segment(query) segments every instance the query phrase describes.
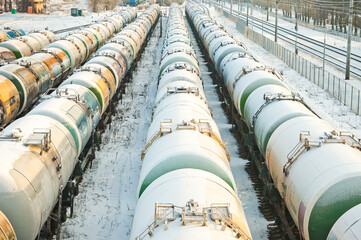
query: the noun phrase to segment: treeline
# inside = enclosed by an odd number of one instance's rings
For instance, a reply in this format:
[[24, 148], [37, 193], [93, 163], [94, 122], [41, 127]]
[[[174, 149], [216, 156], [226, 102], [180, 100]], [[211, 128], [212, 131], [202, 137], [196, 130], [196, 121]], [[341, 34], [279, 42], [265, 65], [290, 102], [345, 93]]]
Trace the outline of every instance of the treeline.
[[105, 11], [114, 9], [117, 5], [118, 3], [122, 3], [122, 1], [116, 0], [88, 0], [88, 2], [93, 12]]
[[[290, 18], [296, 18], [296, 10], [298, 13], [298, 19], [304, 22], [311, 23], [315, 25], [325, 26], [326, 23], [331, 25], [332, 30], [334, 30], [346, 33], [348, 29], [349, 7], [350, 1], [348, 0], [280, 0], [278, 6], [279, 11], [282, 11], [283, 15]], [[359, 1], [354, 1], [352, 21], [353, 25], [353, 34], [356, 35], [361, 36], [361, 5]], [[276, 6], [276, 0], [253, 0], [253, 5], [254, 4], [267, 10], [268, 11], [274, 11]], [[247, 0], [243, 0], [243, 4], [247, 2]], [[233, 2], [237, 2], [237, 0], [233, 0]], [[249, 0], [250, 4], [252, 0]]]

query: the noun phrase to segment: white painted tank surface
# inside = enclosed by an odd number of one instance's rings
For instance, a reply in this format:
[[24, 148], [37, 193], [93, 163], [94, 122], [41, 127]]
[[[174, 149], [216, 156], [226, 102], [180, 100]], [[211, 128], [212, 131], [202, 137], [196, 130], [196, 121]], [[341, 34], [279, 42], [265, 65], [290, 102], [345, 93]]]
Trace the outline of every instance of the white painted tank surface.
[[330, 233], [328, 236], [327, 240], [360, 240], [361, 238], [361, 204], [359, 204], [349, 210], [342, 215], [337, 221], [332, 228]]
[[250, 94], [245, 104], [244, 117], [247, 126], [254, 132], [255, 138], [261, 153], [265, 153], [269, 138], [278, 126], [292, 118], [303, 116], [315, 116], [313, 112], [305, 105], [302, 98], [288, 89], [278, 85], [265, 85], [258, 88]]
[[[71, 175], [78, 160], [79, 155], [84, 147], [105, 108], [109, 104], [110, 96], [116, 88], [115, 78], [112, 71], [106, 67], [96, 63], [89, 63], [87, 67], [83, 68], [76, 72], [55, 91], [50, 95], [42, 96], [40, 103], [29, 113], [23, 117], [18, 119], [5, 128], [0, 137], [0, 150], [2, 154], [0, 158], [0, 208], [14, 228], [17, 238], [21, 240], [34, 240], [53, 209], [58, 200], [59, 193], [63, 190]], [[22, 104], [27, 105], [35, 95], [34, 92], [38, 91], [34, 75], [26, 68], [17, 64], [10, 64], [2, 67], [0, 72], [9, 76], [12, 80], [17, 81], [23, 86], [22, 99]], [[70, 67], [70, 62], [66, 55], [71, 59], [71, 54], [63, 52], [62, 48], [78, 51], [70, 41], [61, 40], [48, 49], [62, 60]], [[145, 12], [154, 12], [156, 16], [159, 12], [159, 8], [151, 7]], [[99, 65], [100, 71], [92, 71], [89, 66]], [[38, 74], [42, 74], [42, 67], [33, 68]], [[129, 17], [136, 16], [133, 12]], [[110, 86], [112, 80], [114, 87]], [[4, 222], [0, 222], [2, 228]]]
[[233, 41], [233, 40], [231, 41], [223, 41], [219, 43], [218, 44], [214, 49], [213, 56], [214, 54], [214, 61], [216, 68], [216, 70], [221, 74], [220, 67], [222, 61], [228, 54], [236, 52], [241, 52], [246, 53], [246, 49], [241, 45], [238, 43]]
[[168, 46], [164, 51], [162, 57], [160, 69], [160, 74], [163, 74], [162, 73], [167, 66], [173, 63], [178, 62], [184, 62], [190, 64], [194, 67], [199, 71], [199, 68], [197, 58], [196, 58], [194, 50], [192, 49], [187, 45], [187, 47], [177, 47], [167, 50]]
[[198, 70], [196, 68], [189, 64], [181, 62], [177, 63], [178, 62], [171, 64], [166, 68], [165, 69], [160, 77], [159, 85], [158, 88], [160, 89], [164, 87], [166, 85], [174, 81], [180, 80], [181, 81], [187, 81], [197, 85], [198, 86], [202, 86], [202, 80], [200, 79]]
[[[193, 239], [234, 240], [237, 234], [239, 239], [251, 239], [251, 235], [249, 230], [241, 204], [232, 188], [221, 179], [213, 174], [202, 170], [188, 168], [170, 172], [160, 177], [149, 186], [138, 201], [132, 227], [130, 239], [135, 239], [139, 236], [144, 236], [144, 239], [154, 239], [159, 240], [172, 239], [176, 240]], [[224, 225], [224, 218], [229, 217], [232, 222], [238, 226], [239, 231], [236, 233]], [[149, 228], [147, 227], [156, 220], [157, 226]], [[182, 222], [182, 211], [184, 217]]]
[[116, 88], [116, 80], [111, 69], [108, 68], [102, 64], [100, 64], [89, 61], [90, 62], [85, 63], [81, 69], [81, 71], [90, 71], [97, 74], [100, 77], [105, 80], [106, 83], [110, 93], [110, 98], [115, 94]]
[[[8, 126], [4, 131], [3, 136], [8, 136], [14, 139], [13, 141], [0, 141], [0, 149], [2, 153], [0, 164], [0, 207], [13, 226], [18, 239], [34, 239], [43, 225], [57, 201], [59, 192], [66, 184], [72, 172], [77, 161], [77, 153], [75, 143], [70, 133], [62, 124], [57, 121], [45, 116], [34, 115], [24, 117], [17, 120]], [[45, 138], [46, 142], [40, 143], [41, 138]]]
[[244, 68], [255, 68], [256, 66], [260, 66], [262, 65], [258, 63], [253, 60], [248, 54], [244, 54], [243, 52], [235, 52], [237, 53], [228, 54], [222, 61], [220, 65], [220, 71], [223, 76], [225, 86], [226, 86], [228, 91], [231, 96], [233, 95], [234, 85], [235, 82], [239, 80], [237, 76], [241, 76], [242, 73]]
[[[293, 219], [298, 226], [304, 239], [326, 239], [333, 225], [342, 214], [359, 202], [361, 194], [361, 152], [347, 144], [347, 134], [338, 132], [334, 127], [325, 121], [314, 117], [302, 116], [288, 120], [277, 128], [272, 135], [268, 143], [266, 155], [266, 162], [270, 173], [278, 190], [284, 198]], [[303, 151], [297, 155], [298, 150]]]
[[121, 36], [125, 38], [129, 38], [133, 40], [135, 43], [136, 48], [135, 49], [136, 53], [138, 53], [140, 49], [142, 42], [142, 38], [141, 32], [139, 33], [135, 31], [132, 29], [127, 29], [128, 25], [121, 33], [117, 34], [117, 36]]
[[78, 62], [78, 66], [81, 62], [82, 63], [86, 60], [87, 56], [87, 48], [80, 39], [74, 36], [71, 35], [67, 37], [63, 40], [67, 40], [74, 44], [78, 50], [81, 55], [81, 59], [79, 63]]
[[236, 43], [236, 41], [228, 35], [224, 35], [226, 36], [222, 36], [216, 37], [210, 42], [208, 50], [209, 55], [213, 62], [215, 63], [215, 58], [214, 60], [215, 55], [215, 51], [219, 49], [219, 47], [221, 47], [223, 43], [227, 44]]
[[111, 50], [101, 50], [97, 52], [97, 54], [89, 61], [94, 61], [94, 63], [98, 63], [103, 65], [112, 71], [112, 73], [114, 76], [116, 80], [116, 88], [118, 88], [121, 82], [123, 77], [125, 76], [126, 70], [126, 63], [122, 55], [115, 51]]
[[234, 81], [238, 79], [234, 86], [233, 97], [234, 105], [241, 116], [245, 115], [244, 114], [244, 107], [247, 99], [250, 94], [259, 87], [265, 85], [269, 84], [282, 86], [288, 88], [286, 84], [280, 80], [278, 76], [269, 71], [265, 71], [261, 68], [257, 68], [246, 70], [246, 74], [242, 74], [236, 77]]
[[20, 40], [25, 42], [31, 49], [31, 52], [34, 53], [41, 50], [41, 46], [39, 42], [40, 41], [38, 41], [34, 38], [27, 35], [26, 35], [24, 36], [23, 36], [19, 38]]
[[131, 48], [133, 52], [132, 56], [136, 56], [138, 51], [138, 47], [137, 40], [129, 34], [128, 35], [130, 36], [124, 35], [120, 35], [120, 33], [113, 38], [112, 39], [113, 42], [119, 41], [120, 42], [126, 42]]
[[[229, 165], [230, 155], [221, 138], [219, 130], [212, 117], [204, 92], [199, 72], [198, 60], [191, 46], [184, 40], [187, 34], [183, 34], [180, 41], [174, 41], [163, 49], [163, 56], [161, 60], [159, 86], [153, 113], [153, 119], [148, 131], [147, 143], [142, 152], [143, 164], [139, 181], [137, 195], [138, 199], [136, 211], [133, 221], [131, 233], [131, 239], [185, 239], [251, 239], [248, 225], [243, 212], [242, 206], [237, 198], [235, 182]], [[184, 17], [177, 4], [172, 4], [169, 12], [168, 25], [172, 26], [172, 20], [176, 19], [177, 25], [182, 22], [186, 26], [184, 21], [177, 21]], [[181, 34], [168, 34], [170, 39]], [[172, 33], [177, 32], [176, 28], [172, 28]]]
[[110, 42], [105, 45], [98, 50], [98, 52], [105, 50], [110, 50], [115, 51], [121, 55], [124, 59], [126, 63], [126, 69], [128, 70], [130, 67], [134, 59], [134, 51], [131, 45], [131, 44], [121, 40], [111, 39]]
[[54, 48], [58, 48], [64, 51], [69, 57], [71, 64], [71, 68], [73, 69], [78, 66], [81, 62], [82, 58], [81, 50], [77, 48], [77, 47], [74, 43], [69, 40], [60, 40], [48, 45], [49, 49], [50, 47]]
[[26, 56], [30, 56], [32, 53], [32, 49], [23, 41], [19, 39], [13, 39], [3, 42], [0, 43], [0, 47], [3, 47], [8, 49], [13, 52], [17, 59], [18, 58], [24, 57]]
[[102, 24], [98, 23], [96, 24], [94, 24], [90, 27], [97, 28], [98, 28], [98, 31], [101, 31], [104, 35], [104, 39], [106, 40], [110, 38], [111, 36], [111, 30]]
[[85, 104], [76, 102], [65, 98], [51, 98], [42, 102], [27, 114], [29, 115], [41, 115], [50, 117], [56, 120], [64, 125], [71, 133], [77, 145], [78, 152], [79, 156], [87, 142], [90, 137], [92, 129], [93, 124], [92, 119], [88, 116], [90, 115], [86, 108]]
[[[231, 94], [236, 108], [254, 134], [260, 150], [265, 156], [267, 167], [276, 187], [285, 201], [288, 209], [301, 234], [302, 238], [315, 240], [326, 239], [360, 239], [361, 189], [361, 153], [357, 148], [359, 142], [352, 134], [339, 131], [325, 121], [318, 118], [303, 102], [299, 95], [291, 92], [277, 72], [271, 69], [263, 67], [253, 57], [236, 56], [240, 53], [231, 53], [223, 58], [219, 69], [223, 76], [228, 90]], [[187, 3], [186, 10], [199, 30], [198, 32], [206, 46], [211, 53], [215, 43], [229, 34], [207, 24], [199, 24], [203, 21], [209, 23], [209, 17], [202, 13], [202, 10], [195, 5]], [[207, 36], [203, 36], [207, 28], [216, 29], [209, 32]], [[219, 63], [215, 61], [216, 68]]]

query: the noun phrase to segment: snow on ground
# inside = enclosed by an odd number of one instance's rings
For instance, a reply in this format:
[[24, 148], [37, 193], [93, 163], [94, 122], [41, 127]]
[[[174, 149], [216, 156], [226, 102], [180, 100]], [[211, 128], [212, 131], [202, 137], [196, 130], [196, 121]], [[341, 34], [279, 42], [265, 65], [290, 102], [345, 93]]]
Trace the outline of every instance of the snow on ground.
[[14, 14], [8, 13], [4, 13], [0, 15], [0, 30], [8, 27], [12, 29], [16, 29], [20, 28], [27, 32], [35, 30], [43, 30], [47, 28], [52, 31], [83, 25], [88, 24], [101, 19], [105, 17], [109, 13], [90, 13], [85, 16], [77, 17], [70, 16], [70, 9], [69, 12], [58, 12], [50, 15], [42, 14], [36, 14], [18, 13]]
[[[6, 13], [0, 14], [0, 29], [4, 29], [5, 27], [9, 27], [13, 29], [22, 28], [26, 33], [35, 30], [43, 30], [47, 28], [52, 31], [88, 24], [96, 21], [100, 20], [106, 16], [115, 13], [111, 11], [99, 13], [95, 13], [86, 11], [88, 8], [87, 0], [78, 1], [80, 0], [73, 1], [67, 0], [50, 0], [47, 4], [46, 14], [41, 14], [15, 13], [17, 14]], [[83, 9], [84, 16], [80, 16], [76, 17], [70, 16], [71, 8]]]
[[31, 14], [23, 13], [19, 13], [15, 14], [5, 13], [0, 15], [0, 29], [7, 27], [14, 29], [22, 28], [26, 33], [34, 30], [43, 30], [47, 28], [52, 31], [88, 24], [103, 18], [105, 14], [92, 13], [84, 17], [72, 17], [69, 12], [68, 16], [59, 15]]
[[201, 75], [204, 85], [204, 89], [209, 106], [210, 105], [213, 115], [213, 117], [220, 131], [223, 140], [231, 156], [230, 166], [237, 186], [238, 196], [242, 203], [250, 229], [253, 238], [258, 240], [267, 239], [267, 225], [271, 222], [267, 222], [259, 210], [259, 203], [255, 191], [252, 186], [252, 182], [249, 178], [249, 176], [245, 169], [246, 164], [248, 160], [239, 157], [238, 146], [238, 142], [230, 131], [231, 131], [232, 125], [228, 123], [228, 119], [222, 108], [216, 89], [216, 85], [214, 85], [208, 68], [196, 41], [192, 35], [192, 43], [199, 61], [201, 71]]
[[324, 90], [311, 82], [289, 67], [283, 62], [267, 51], [242, 35], [236, 28], [236, 24], [232, 21], [225, 17], [218, 11], [213, 8], [210, 8], [210, 14], [218, 23], [222, 25], [235, 36], [239, 38], [247, 47], [250, 52], [265, 65], [273, 67], [283, 74], [286, 84], [290, 87], [292, 91], [300, 93], [306, 102], [320, 117], [333, 124], [337, 128], [341, 130], [352, 131], [357, 137], [361, 138], [361, 117], [353, 113], [348, 106], [345, 106]]
[[141, 151], [145, 145], [147, 131], [151, 122], [152, 111], [157, 90], [158, 64], [160, 58], [162, 41], [159, 37], [159, 23], [146, 48], [129, 84], [127, 85], [125, 94], [122, 101], [118, 105], [112, 118], [111, 127], [108, 127], [102, 137], [101, 150], [96, 152], [92, 168], [86, 171], [82, 182], [79, 187], [80, 193], [75, 199], [74, 206], [74, 217], [66, 221], [62, 228], [61, 239], [104, 239], [111, 240], [128, 239], [129, 237], [132, 220], [137, 201], [136, 192], [141, 166]]
[[89, 0], [51, 0], [47, 2], [47, 7], [46, 11], [49, 13], [51, 13], [55, 11], [66, 11], [70, 13], [70, 9], [72, 8], [76, 8], [81, 9], [86, 11], [90, 9]]

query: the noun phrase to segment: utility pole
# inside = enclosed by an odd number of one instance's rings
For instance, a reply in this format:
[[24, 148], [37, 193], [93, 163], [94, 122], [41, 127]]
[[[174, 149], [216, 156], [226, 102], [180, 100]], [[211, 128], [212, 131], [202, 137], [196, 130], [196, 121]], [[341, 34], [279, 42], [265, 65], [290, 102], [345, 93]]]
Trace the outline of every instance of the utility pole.
[[298, 52], [297, 44], [298, 40], [298, 10], [299, 0], [296, 0], [296, 8], [295, 12], [296, 22], [295, 28], [296, 34], [295, 49], [295, 53], [297, 56]]
[[248, 28], [249, 20], [249, 0], [247, 0], [247, 12], [246, 25]]
[[346, 68], [345, 79], [348, 80], [350, 79], [350, 65], [351, 57], [350, 59], [351, 51], [351, 43], [352, 27], [352, 23], [353, 5], [353, 0], [350, 0], [349, 12], [348, 25], [348, 30], [347, 47], [347, 51], [346, 64]]
[[263, 13], [263, 9], [261, 6], [262, 20], [262, 46], [264, 42], [264, 24]]
[[254, 17], [253, 13], [254, 9], [254, 4], [253, 0], [251, 0], [251, 8], [252, 22], [252, 30], [253, 32], [254, 22]]
[[324, 44], [323, 48], [324, 46], [323, 51], [323, 81], [324, 83], [325, 75], [325, 53], [326, 47], [325, 49], [326, 45], [326, 31], [324, 31]]
[[296, 21], [295, 26], [295, 30], [298, 31], [298, 2], [300, 1], [296, 0], [296, 4], [295, 15]]
[[267, 0], [267, 9], [266, 7], [267, 13], [267, 18], [266, 16], [267, 20], [266, 18], [267, 23], [269, 20], [269, 11], [270, 5], [269, 0]]
[[277, 42], [277, 38], [278, 26], [278, 4], [279, 0], [276, 0], [276, 4], [275, 15], [275, 42]]
[[241, 0], [238, 0], [238, 12], [240, 12], [241, 6], [240, 7]]
[[[253, 16], [254, 7], [254, 3], [253, 0], [251, 0], [251, 15]], [[252, 24], [253, 24], [253, 23], [252, 22]]]

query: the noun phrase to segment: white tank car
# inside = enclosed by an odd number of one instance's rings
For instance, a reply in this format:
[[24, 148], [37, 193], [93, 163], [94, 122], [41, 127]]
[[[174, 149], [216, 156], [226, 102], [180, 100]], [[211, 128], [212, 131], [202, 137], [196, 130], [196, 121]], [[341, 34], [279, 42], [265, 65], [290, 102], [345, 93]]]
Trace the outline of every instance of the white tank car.
[[[339, 131], [330, 124], [320, 118], [308, 107], [297, 93], [292, 93], [277, 72], [273, 69], [262, 66], [249, 52], [245, 54], [244, 50], [235, 48], [235, 52], [224, 56], [222, 47], [216, 48], [216, 42], [231, 36], [206, 14], [202, 8], [189, 2], [186, 6], [187, 15], [191, 18], [199, 36], [207, 49], [215, 67], [224, 81], [235, 107], [249, 128], [251, 134], [254, 138], [260, 151], [263, 155], [271, 177], [300, 232], [301, 238], [314, 240], [329, 239], [360, 239], [359, 221], [361, 197], [361, 143], [352, 134]], [[213, 57], [218, 55], [220, 59]]]
[[[241, 204], [237, 196], [235, 182], [229, 165], [230, 155], [222, 140], [217, 126], [213, 119], [203, 88], [199, 73], [199, 65], [187, 31], [182, 12], [177, 4], [173, 4], [170, 9], [168, 24], [168, 33], [164, 42], [163, 57], [160, 64], [160, 71], [159, 86], [153, 113], [153, 119], [148, 131], [147, 143], [142, 152], [143, 165], [140, 176], [137, 195], [138, 199], [136, 210], [132, 225], [131, 240], [151, 239], [252, 239]], [[178, 28], [172, 25], [174, 19]], [[166, 40], [172, 37], [172, 41]]]
[[77, 152], [74, 140], [69, 131], [59, 122], [48, 117], [36, 115], [19, 119], [6, 128], [2, 136], [7, 136], [14, 140], [0, 142], [0, 151], [2, 152], [0, 164], [0, 203], [1, 209], [7, 217], [14, 228], [18, 239], [34, 239], [47, 219], [50, 213], [57, 201], [59, 193], [66, 184], [72, 172], [77, 161]]

